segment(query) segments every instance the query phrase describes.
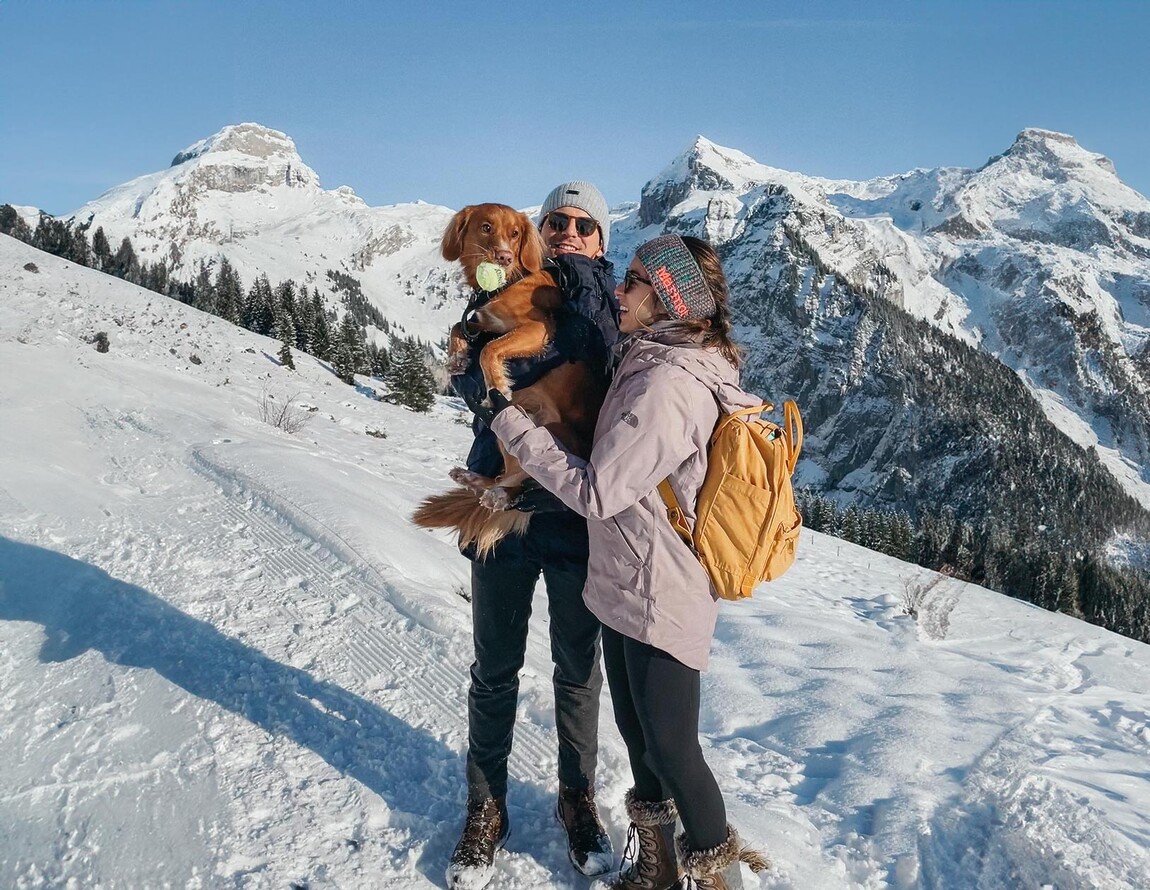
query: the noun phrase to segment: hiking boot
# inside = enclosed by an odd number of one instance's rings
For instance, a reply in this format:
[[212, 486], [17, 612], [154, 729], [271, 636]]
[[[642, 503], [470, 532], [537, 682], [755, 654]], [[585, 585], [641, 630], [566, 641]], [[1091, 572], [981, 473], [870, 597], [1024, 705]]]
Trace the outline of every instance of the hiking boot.
[[674, 831], [677, 809], [673, 800], [650, 802], [637, 800], [632, 788], [625, 796], [626, 809], [630, 820], [626, 844], [619, 871], [594, 883], [591, 890], [670, 890], [677, 887], [680, 875], [676, 864], [674, 852]]
[[762, 854], [748, 847], [742, 847], [740, 838], [734, 829], [728, 825], [726, 840], [712, 848], [695, 851], [689, 850], [685, 833], [680, 833], [676, 838], [676, 850], [684, 875], [684, 887], [690, 890], [742, 890], [743, 886], [738, 864], [743, 861], [756, 873], [767, 869], [770, 863]]
[[494, 877], [494, 858], [496, 851], [503, 848], [510, 835], [510, 826], [504, 799], [485, 798], [468, 801], [466, 818], [462, 834], [452, 854], [446, 873], [447, 886], [453, 890], [482, 890]]
[[573, 789], [560, 784], [555, 816], [567, 833], [569, 858], [577, 870], [584, 875], [592, 877], [606, 873], [613, 867], [612, 845], [598, 814], [592, 789]]

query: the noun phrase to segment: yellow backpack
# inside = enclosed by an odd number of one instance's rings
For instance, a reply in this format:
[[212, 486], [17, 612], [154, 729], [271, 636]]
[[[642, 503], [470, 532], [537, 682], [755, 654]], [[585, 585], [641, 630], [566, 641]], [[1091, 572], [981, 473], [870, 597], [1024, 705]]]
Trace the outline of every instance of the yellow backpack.
[[687, 525], [681, 507], [667, 479], [658, 485], [672, 525], [706, 568], [716, 592], [724, 599], [737, 600], [751, 596], [753, 588], [762, 580], [775, 580], [792, 565], [803, 520], [796, 507], [791, 478], [799, 456], [803, 434], [802, 421], [796, 403], [788, 400], [784, 405], [784, 423], [781, 427], [758, 416], [775, 408], [769, 403], [721, 416], [708, 443], [708, 469], [696, 502], [696, 522], [693, 534]]

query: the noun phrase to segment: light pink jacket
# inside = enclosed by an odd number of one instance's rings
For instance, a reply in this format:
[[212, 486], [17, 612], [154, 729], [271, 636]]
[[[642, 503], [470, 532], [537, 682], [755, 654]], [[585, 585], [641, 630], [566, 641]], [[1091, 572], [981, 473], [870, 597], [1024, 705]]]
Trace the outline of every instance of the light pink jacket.
[[705, 670], [719, 606], [705, 571], [671, 525], [656, 485], [668, 478], [693, 527], [694, 505], [706, 471], [706, 445], [718, 418], [719, 404], [728, 412], [761, 402], [738, 387], [738, 372], [717, 351], [686, 342], [657, 327], [628, 339], [598, 420], [592, 454], [587, 462], [567, 452], [552, 435], [515, 407], [500, 412], [491, 429], [536, 481], [589, 521], [590, 558], [584, 598], [591, 611], [609, 628], [665, 651], [692, 668]]

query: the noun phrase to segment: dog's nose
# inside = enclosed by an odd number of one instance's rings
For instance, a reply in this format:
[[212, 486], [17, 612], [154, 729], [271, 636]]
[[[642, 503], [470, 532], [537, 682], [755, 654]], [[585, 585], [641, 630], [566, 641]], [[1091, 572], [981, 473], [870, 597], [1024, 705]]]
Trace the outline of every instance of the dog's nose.
[[506, 249], [499, 249], [495, 251], [495, 258], [497, 263], [501, 266], [507, 267], [511, 265], [513, 261], [513, 255], [511, 251]]

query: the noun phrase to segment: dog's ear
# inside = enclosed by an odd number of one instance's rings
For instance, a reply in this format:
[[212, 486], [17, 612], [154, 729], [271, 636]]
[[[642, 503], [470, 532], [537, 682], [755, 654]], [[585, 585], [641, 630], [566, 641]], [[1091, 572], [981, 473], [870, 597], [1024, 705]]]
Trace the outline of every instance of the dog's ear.
[[444, 259], [448, 261], [457, 261], [463, 253], [463, 239], [469, 220], [475, 209], [474, 204], [463, 208], [455, 214], [444, 233], [441, 242], [441, 252]]
[[540, 232], [525, 214], [520, 214], [521, 218], [520, 222], [522, 234], [520, 241], [518, 264], [529, 273], [533, 273], [542, 269], [544, 257], [544, 243]]

